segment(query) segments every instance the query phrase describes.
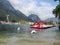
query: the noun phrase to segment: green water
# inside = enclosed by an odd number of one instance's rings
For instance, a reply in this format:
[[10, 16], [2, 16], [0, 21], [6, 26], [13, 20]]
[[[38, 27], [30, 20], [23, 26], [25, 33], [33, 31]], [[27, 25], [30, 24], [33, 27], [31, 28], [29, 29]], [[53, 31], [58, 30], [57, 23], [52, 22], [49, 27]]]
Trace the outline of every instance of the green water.
[[[31, 34], [29, 31], [28, 33], [26, 29], [26, 31], [21, 33], [22, 32], [16, 31], [18, 32], [10, 32], [4, 31], [0, 31], [0, 45], [60, 45], [60, 31], [56, 29], [58, 28], [56, 27], [52, 27], [54, 28], [45, 29], [44, 31], [40, 31], [40, 32], [36, 34]], [[27, 28], [28, 28], [28, 27], [27, 26]]]

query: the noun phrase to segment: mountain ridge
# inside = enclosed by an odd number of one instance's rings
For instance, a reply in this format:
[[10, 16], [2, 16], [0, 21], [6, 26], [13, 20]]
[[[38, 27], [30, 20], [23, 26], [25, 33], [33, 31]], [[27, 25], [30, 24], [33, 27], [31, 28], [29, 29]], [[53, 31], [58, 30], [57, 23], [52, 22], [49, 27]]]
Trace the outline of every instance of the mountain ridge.
[[[28, 17], [24, 14], [21, 11], [17, 10], [14, 9], [14, 7], [12, 6], [8, 0], [0, 0], [0, 16], [1, 17], [0, 20], [5, 20], [6, 21], [6, 15], [9, 15], [9, 18], [11, 22], [12, 20], [20, 21], [20, 20], [26, 20], [26, 21], [28, 20], [29, 22]], [[3, 18], [3, 17], [5, 17]], [[5, 18], [5, 19], [4, 19]]]
[[36, 21], [40, 21], [40, 18], [35, 14], [31, 14], [27, 17], [29, 18], [35, 22]]

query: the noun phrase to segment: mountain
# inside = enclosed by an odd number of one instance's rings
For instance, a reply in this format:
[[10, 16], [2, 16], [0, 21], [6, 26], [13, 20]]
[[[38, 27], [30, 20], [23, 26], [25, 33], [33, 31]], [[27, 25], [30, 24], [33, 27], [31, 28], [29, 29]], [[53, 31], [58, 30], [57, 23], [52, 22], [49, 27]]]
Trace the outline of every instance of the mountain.
[[17, 10], [15, 10], [13, 6], [12, 6], [8, 0], [0, 0], [0, 20], [6, 21], [6, 15], [9, 15], [9, 21], [16, 20], [14, 21], [26, 20], [27, 22], [28, 18], [28, 17], [24, 15], [21, 11]]
[[27, 17], [33, 21], [40, 21], [40, 19], [36, 14], [32, 14]]
[[51, 21], [55, 22], [59, 20], [58, 19], [53, 17], [51, 18], [49, 18], [44, 21]]

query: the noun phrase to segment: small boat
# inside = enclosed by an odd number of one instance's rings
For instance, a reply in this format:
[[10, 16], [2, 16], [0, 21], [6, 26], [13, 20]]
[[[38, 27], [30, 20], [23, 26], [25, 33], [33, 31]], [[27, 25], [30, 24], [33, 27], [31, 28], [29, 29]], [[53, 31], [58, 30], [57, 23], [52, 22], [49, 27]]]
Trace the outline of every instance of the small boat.
[[34, 22], [34, 24], [33, 24], [29, 27], [36, 29], [45, 29], [49, 28], [54, 27], [54, 25], [46, 24], [47, 23], [40, 21], [42, 22]]
[[29, 28], [33, 28], [33, 30], [31, 30], [31, 34], [35, 34], [40, 31], [41, 28], [43, 32], [44, 29], [46, 29], [56, 26], [54, 25], [46, 24], [46, 22], [42, 21], [39, 22], [35, 22], [29, 26], [31, 27]]

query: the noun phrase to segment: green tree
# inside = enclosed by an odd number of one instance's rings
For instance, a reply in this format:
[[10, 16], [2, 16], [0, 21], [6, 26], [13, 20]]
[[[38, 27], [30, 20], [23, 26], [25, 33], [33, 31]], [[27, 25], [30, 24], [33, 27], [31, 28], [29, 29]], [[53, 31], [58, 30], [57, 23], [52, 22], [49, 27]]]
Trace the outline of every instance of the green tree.
[[53, 9], [53, 14], [56, 14], [54, 15], [60, 19], [60, 5], [57, 5], [55, 9]]
[[[58, 16], [59, 22], [60, 22], [60, 0], [55, 0], [53, 1], [58, 1], [59, 3], [56, 7], [57, 8], [53, 9], [53, 15], [54, 13], [57, 18]], [[60, 23], [59, 24], [59, 30], [60, 28]]]

